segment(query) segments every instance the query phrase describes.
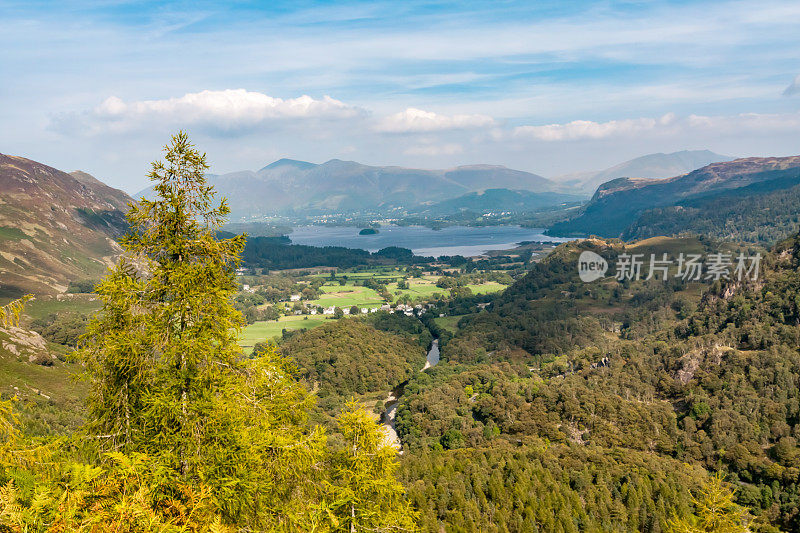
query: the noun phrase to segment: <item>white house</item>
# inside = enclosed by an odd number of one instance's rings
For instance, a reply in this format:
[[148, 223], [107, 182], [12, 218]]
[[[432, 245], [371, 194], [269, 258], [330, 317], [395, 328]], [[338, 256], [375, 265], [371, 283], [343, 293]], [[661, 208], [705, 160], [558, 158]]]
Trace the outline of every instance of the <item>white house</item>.
[[294, 294], [290, 296], [290, 301], [293, 302], [300, 301], [301, 297], [301, 295], [299, 294]]

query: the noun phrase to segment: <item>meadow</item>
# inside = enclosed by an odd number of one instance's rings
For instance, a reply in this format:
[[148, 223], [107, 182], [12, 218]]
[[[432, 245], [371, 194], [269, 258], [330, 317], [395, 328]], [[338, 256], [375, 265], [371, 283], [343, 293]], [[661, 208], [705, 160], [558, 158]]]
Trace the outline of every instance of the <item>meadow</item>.
[[355, 306], [362, 307], [379, 307], [385, 303], [378, 293], [372, 289], [366, 287], [354, 285], [354, 282], [349, 281], [344, 285], [340, 285], [338, 282], [320, 287], [322, 294], [319, 299], [307, 302], [310, 306], [327, 307], [334, 306], [342, 308]]
[[283, 330], [292, 331], [310, 329], [323, 324], [327, 318], [318, 315], [310, 316], [307, 315], [303, 316], [283, 316], [277, 321], [260, 321], [243, 328], [239, 341], [239, 345], [243, 348], [244, 352], [249, 354], [252, 350], [256, 343], [280, 337]]

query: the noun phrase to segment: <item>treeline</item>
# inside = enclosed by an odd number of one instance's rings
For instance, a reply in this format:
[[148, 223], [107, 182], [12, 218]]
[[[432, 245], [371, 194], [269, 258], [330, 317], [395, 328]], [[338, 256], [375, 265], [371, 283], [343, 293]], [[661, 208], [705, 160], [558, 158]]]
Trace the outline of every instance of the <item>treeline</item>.
[[[274, 270], [304, 268], [323, 266], [342, 268], [350, 268], [366, 265], [380, 265], [400, 263], [405, 264], [428, 263], [434, 259], [415, 256], [411, 250], [398, 247], [387, 247], [373, 253], [363, 250], [332, 246], [318, 247], [305, 245], [291, 244], [287, 237], [249, 237], [242, 253], [243, 264], [248, 267]], [[228, 236], [225, 232], [220, 232], [221, 236]]]

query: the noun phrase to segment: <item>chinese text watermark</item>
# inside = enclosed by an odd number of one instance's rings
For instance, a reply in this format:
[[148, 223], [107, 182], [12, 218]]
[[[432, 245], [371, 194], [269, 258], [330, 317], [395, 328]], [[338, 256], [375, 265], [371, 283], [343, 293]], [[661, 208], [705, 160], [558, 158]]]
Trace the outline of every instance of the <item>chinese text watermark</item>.
[[[753, 255], [722, 253], [697, 254], [689, 253], [681, 253], [676, 257], [671, 257], [666, 253], [637, 254], [621, 253], [616, 259], [613, 277], [619, 281], [628, 280], [635, 281], [640, 279], [665, 281], [671, 278], [677, 278], [685, 281], [758, 280], [761, 257], [760, 252]], [[578, 262], [578, 271], [580, 279], [585, 282], [589, 282], [604, 278], [609, 269], [608, 261], [600, 255], [590, 251], [585, 251], [580, 254]]]

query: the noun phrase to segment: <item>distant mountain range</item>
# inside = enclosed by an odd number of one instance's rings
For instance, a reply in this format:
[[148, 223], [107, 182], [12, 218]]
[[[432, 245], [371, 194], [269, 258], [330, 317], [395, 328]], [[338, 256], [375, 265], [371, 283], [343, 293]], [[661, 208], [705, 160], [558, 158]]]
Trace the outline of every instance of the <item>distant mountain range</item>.
[[663, 153], [658, 153], [642, 156], [619, 164], [604, 170], [569, 174], [553, 178], [557, 182], [583, 193], [591, 195], [602, 184], [612, 180], [625, 177], [634, 178], [667, 178], [687, 173], [713, 163], [730, 161], [735, 158], [714, 153], [708, 150], [687, 150], [667, 154]]
[[69, 174], [25, 158], [0, 154], [0, 297], [15, 297], [25, 292], [45, 293], [64, 292], [70, 281], [99, 278], [121, 250], [116, 240], [128, 227], [124, 217], [130, 197], [122, 191], [109, 187], [83, 171]]
[[[379, 167], [335, 159], [322, 164], [317, 164], [287, 159], [281, 159], [257, 171], [243, 171], [220, 175], [209, 175], [209, 179], [221, 195], [228, 197], [232, 212], [231, 220], [235, 222], [275, 214], [291, 215], [298, 214], [310, 215], [359, 212], [389, 212], [394, 209], [406, 209], [433, 204], [490, 188], [497, 189], [522, 190], [537, 193], [559, 191], [565, 188], [541, 176], [500, 166], [484, 165], [462, 166], [444, 170], [425, 170], [391, 166]], [[136, 195], [148, 197], [153, 192], [151, 187]]]
[[[553, 235], [563, 236], [596, 235], [605, 237], [640, 236], [653, 233], [636, 231], [635, 226], [642, 216], [647, 219], [650, 226], [655, 223], [652, 210], [660, 208], [689, 206], [696, 205], [717, 206], [713, 209], [721, 209], [727, 201], [713, 203], [715, 199], [729, 198], [743, 204], [731, 217], [749, 217], [754, 205], [746, 203], [764, 194], [778, 194], [784, 190], [789, 190], [800, 184], [800, 156], [786, 157], [748, 158], [711, 164], [687, 174], [665, 179], [621, 178], [602, 184], [589, 203], [573, 219], [553, 225], [548, 232]], [[683, 229], [670, 224], [670, 233], [697, 229], [688, 224]], [[722, 227], [729, 223], [729, 219], [720, 219], [716, 223]], [[677, 213], [680, 209], [662, 211], [665, 215]], [[796, 211], [790, 214], [796, 223], [797, 216]]]
[[[396, 167], [378, 167], [337, 160], [319, 164], [283, 159], [254, 172], [248, 171], [209, 176], [221, 195], [229, 198], [236, 222], [273, 213], [324, 214], [351, 212], [389, 212], [393, 209], [435, 217], [466, 212], [524, 212], [582, 202], [587, 197], [578, 184], [552, 181], [535, 174], [489, 165], [464, 166], [446, 170], [424, 170]], [[572, 219], [553, 225], [550, 234], [563, 236], [595, 234], [610, 237], [638, 238], [691, 231], [754, 241], [772, 239], [784, 229], [800, 226], [800, 156], [779, 158], [753, 158], [719, 162], [668, 179], [628, 176], [606, 181]], [[0, 154], [0, 297], [13, 297], [25, 292], [47, 293], [64, 291], [71, 280], [97, 279], [121, 251], [115, 240], [126, 230], [124, 215], [131, 197], [83, 172], [66, 173], [28, 159]], [[649, 174], [665, 172], [670, 168], [686, 168], [704, 159], [725, 158], [707, 151], [645, 156], [592, 175], [591, 179], [603, 179], [616, 173]]]
[[[416, 214], [437, 215], [466, 210], [483, 211], [502, 209], [501, 201], [511, 201], [517, 210], [538, 209], [589, 198], [600, 184], [620, 177], [643, 178], [664, 178], [692, 171], [713, 162], [727, 161], [732, 158], [704, 150], [646, 155], [604, 170], [560, 176], [551, 180], [536, 174], [493, 165], [471, 165], [442, 170], [428, 170], [391, 166], [370, 166], [351, 161], [333, 160], [320, 164], [283, 158], [256, 171], [239, 171], [221, 175], [209, 174], [209, 180], [229, 201], [232, 211], [231, 221], [238, 222], [274, 215], [318, 215], [352, 213], [395, 213], [399, 211]], [[149, 188], [136, 195], [149, 197], [153, 188]]]
[[421, 207], [416, 214], [433, 217], [446, 216], [462, 212], [469, 212], [479, 214], [490, 212], [526, 213], [550, 207], [566, 204], [576, 205], [585, 200], [586, 196], [556, 192], [533, 192], [522, 190], [504, 189], [487, 189], [482, 191], [469, 193], [431, 205]]

